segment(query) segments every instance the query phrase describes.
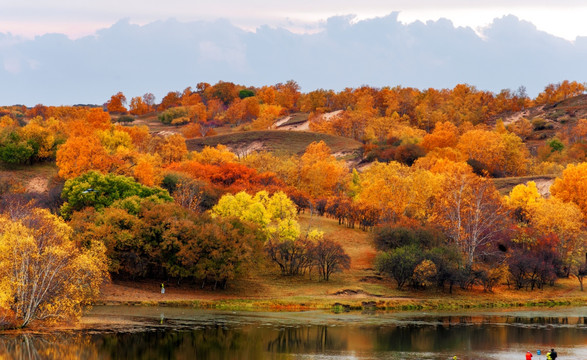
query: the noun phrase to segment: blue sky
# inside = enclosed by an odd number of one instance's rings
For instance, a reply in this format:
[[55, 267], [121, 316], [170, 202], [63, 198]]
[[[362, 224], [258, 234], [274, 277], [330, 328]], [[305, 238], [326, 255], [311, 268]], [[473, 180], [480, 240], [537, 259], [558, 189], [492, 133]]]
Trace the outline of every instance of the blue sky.
[[463, 82], [493, 91], [525, 85], [531, 95], [535, 95], [549, 83], [565, 80], [587, 81], [587, 21], [587, 4], [583, 1], [497, 0], [493, 1], [463, 0], [376, 1], [322, 0], [273, 1], [263, 0], [238, 1], [132, 0], [59, 0], [0, 0], [0, 84], [0, 103], [44, 104], [104, 103], [114, 92], [123, 91], [129, 98], [153, 91], [159, 100], [168, 91], [182, 90], [201, 81], [213, 83], [222, 80], [248, 85], [260, 86], [295, 79], [305, 92], [318, 88], [339, 89], [367, 84], [377, 86], [451, 87]]

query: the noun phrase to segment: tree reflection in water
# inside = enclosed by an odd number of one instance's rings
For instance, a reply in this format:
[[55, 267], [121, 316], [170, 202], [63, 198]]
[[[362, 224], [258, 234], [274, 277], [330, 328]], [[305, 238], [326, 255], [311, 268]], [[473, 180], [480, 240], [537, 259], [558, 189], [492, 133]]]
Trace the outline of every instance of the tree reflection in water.
[[312, 324], [302, 321], [278, 320], [243, 314], [226, 316], [210, 317], [206, 321], [166, 318], [165, 326], [152, 326], [161, 322], [157, 313], [149, 323], [115, 332], [111, 330], [43, 335], [5, 335], [0, 338], [0, 359], [88, 359], [190, 359], [230, 360], [277, 359], [288, 359], [326, 354], [332, 357], [426, 359], [445, 359], [459, 353], [462, 358], [512, 359], [529, 349], [546, 349], [554, 346], [565, 359], [587, 359], [587, 326], [585, 317], [511, 316], [470, 316], [466, 315], [440, 316], [388, 317], [376, 315], [359, 319], [347, 317], [347, 323]]
[[54, 335], [26, 335], [6, 336], [0, 337], [0, 358], [7, 360], [39, 360], [52, 359], [75, 360], [79, 359], [90, 360], [99, 359], [98, 352], [92, 341], [90, 336], [84, 335], [70, 335], [66, 334]]

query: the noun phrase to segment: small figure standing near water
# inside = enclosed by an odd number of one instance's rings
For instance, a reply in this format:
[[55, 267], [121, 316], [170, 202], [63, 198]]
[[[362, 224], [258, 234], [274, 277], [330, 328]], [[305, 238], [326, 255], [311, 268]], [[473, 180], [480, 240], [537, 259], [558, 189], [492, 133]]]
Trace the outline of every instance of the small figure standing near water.
[[164, 283], [161, 283], [161, 294], [165, 294], [165, 292]]
[[549, 360], [555, 360], [557, 358], [557, 354], [555, 350], [553, 349], [551, 349], [546, 355], [546, 359]]

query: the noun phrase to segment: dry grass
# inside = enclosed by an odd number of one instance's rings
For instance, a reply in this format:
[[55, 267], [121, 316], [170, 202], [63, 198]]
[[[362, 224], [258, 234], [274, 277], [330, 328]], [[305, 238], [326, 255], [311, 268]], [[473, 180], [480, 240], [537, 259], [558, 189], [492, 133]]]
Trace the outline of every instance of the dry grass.
[[296, 113], [289, 115], [290, 119], [281, 125], [281, 127], [285, 126], [296, 125], [301, 124], [307, 121], [308, 121], [309, 115], [308, 113]]
[[53, 163], [40, 163], [38, 164], [30, 165], [8, 166], [0, 164], [0, 179], [3, 181], [8, 181], [12, 186], [12, 191], [21, 192], [25, 191], [30, 192], [43, 192], [47, 191], [51, 179], [57, 176], [58, 170], [57, 166]]
[[259, 142], [263, 144], [263, 149], [278, 154], [299, 154], [303, 153], [309, 144], [316, 141], [324, 141], [331, 149], [333, 153], [356, 153], [361, 147], [361, 143], [351, 139], [327, 134], [299, 131], [265, 130], [267, 131], [258, 131], [238, 132], [202, 138], [191, 139], [186, 141], [189, 150], [200, 150], [207, 146], [214, 146], [221, 144], [234, 148], [246, 147], [247, 145], [255, 142]]
[[510, 177], [504, 178], [494, 178], [493, 181], [497, 189], [501, 195], [506, 195], [517, 185], [521, 184], [525, 184], [530, 181], [538, 182], [545, 181], [552, 182], [557, 177], [554, 175], [540, 175], [538, 176]]

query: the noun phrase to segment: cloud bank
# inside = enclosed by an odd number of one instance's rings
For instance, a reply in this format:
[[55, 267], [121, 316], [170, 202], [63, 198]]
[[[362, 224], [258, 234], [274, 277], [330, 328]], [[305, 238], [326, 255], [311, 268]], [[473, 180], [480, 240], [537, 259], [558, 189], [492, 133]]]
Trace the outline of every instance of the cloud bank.
[[399, 22], [397, 12], [384, 17], [355, 22], [353, 16], [330, 17], [323, 25], [321, 31], [313, 34], [295, 34], [285, 29], [263, 26], [252, 32], [245, 31], [224, 20], [205, 22], [158, 21], [141, 26], [123, 20], [90, 36], [73, 40], [62, 34], [47, 34], [28, 41], [0, 32], [0, 104], [53, 105], [84, 103], [104, 103], [114, 92], [123, 91], [129, 98], [153, 91], [159, 100], [168, 91], [182, 90], [203, 81], [213, 83], [222, 80], [247, 85], [260, 86], [294, 79], [307, 91], [322, 88], [338, 90], [366, 84], [377, 87], [402, 85], [423, 88], [449, 88], [459, 83], [468, 83], [480, 89], [495, 91], [525, 85], [530, 95], [535, 95], [549, 83], [565, 80], [587, 80], [587, 36], [571, 42], [540, 31], [532, 24], [511, 16], [496, 19], [479, 34], [470, 28], [456, 27], [448, 20], [407, 23]]

